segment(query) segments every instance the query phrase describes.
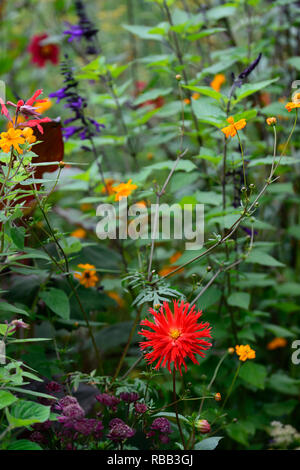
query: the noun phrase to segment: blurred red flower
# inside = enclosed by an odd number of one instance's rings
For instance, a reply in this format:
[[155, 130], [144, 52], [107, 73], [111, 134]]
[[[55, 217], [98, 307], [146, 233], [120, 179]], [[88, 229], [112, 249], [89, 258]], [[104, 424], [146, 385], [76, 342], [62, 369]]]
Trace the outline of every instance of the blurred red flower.
[[[164, 104], [164, 100], [163, 96], [158, 96], [157, 98], [148, 100], [142, 103], [137, 106], [138, 108], [148, 106], [152, 106], [155, 108], [153, 109], [161, 108]], [[135, 97], [139, 96], [144, 90], [147, 86], [147, 83], [143, 81], [139, 81], [135, 82]]]
[[190, 308], [190, 304], [182, 301], [180, 305], [178, 301], [173, 301], [174, 308], [174, 312], [171, 311], [168, 303], [164, 302], [160, 308], [159, 313], [152, 309], [149, 310], [154, 317], [154, 323], [146, 319], [141, 321], [141, 325], [151, 328], [153, 331], [142, 329], [139, 334], [146, 337], [146, 341], [140, 343], [140, 348], [143, 350], [150, 347], [152, 351], [146, 353], [145, 357], [150, 364], [158, 359], [155, 369], [159, 369], [159, 367], [167, 367], [171, 373], [171, 364], [174, 363], [174, 368], [182, 374], [181, 370], [182, 364], [187, 372], [185, 358], [190, 358], [193, 363], [199, 364], [195, 356], [197, 354], [204, 358], [204, 351], [208, 349], [213, 345], [205, 339], [211, 337], [209, 323], [198, 323], [197, 321], [202, 314], [202, 311], [196, 311], [194, 306]]
[[44, 67], [46, 62], [47, 61], [51, 61], [55, 66], [59, 61], [59, 47], [55, 44], [42, 44], [49, 36], [45, 33], [44, 34], [38, 35], [33, 36], [29, 45], [28, 50], [31, 54], [31, 61], [36, 64], [40, 67]]

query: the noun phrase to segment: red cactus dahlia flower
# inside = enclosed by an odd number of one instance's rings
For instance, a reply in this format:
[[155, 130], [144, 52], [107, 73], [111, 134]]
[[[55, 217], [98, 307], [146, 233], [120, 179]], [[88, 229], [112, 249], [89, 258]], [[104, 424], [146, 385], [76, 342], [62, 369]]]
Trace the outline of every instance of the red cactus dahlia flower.
[[198, 323], [197, 321], [202, 314], [202, 311], [196, 311], [194, 305], [191, 309], [189, 304], [182, 301], [180, 305], [178, 301], [173, 301], [174, 307], [174, 314], [170, 309], [169, 305], [166, 301], [157, 313], [153, 308], [149, 310], [154, 317], [154, 323], [146, 319], [141, 321], [141, 325], [151, 328], [153, 331], [143, 329], [138, 333], [148, 339], [140, 344], [140, 348], [143, 350], [150, 347], [152, 351], [146, 353], [145, 357], [150, 364], [158, 359], [155, 369], [159, 369], [159, 367], [167, 367], [171, 373], [171, 364], [174, 363], [174, 368], [182, 374], [181, 370], [182, 364], [187, 372], [185, 360], [186, 356], [191, 359], [193, 363], [199, 364], [194, 354], [198, 354], [204, 358], [204, 351], [208, 349], [213, 345], [205, 339], [211, 337], [209, 323]]
[[38, 35], [33, 36], [29, 45], [28, 50], [31, 54], [31, 59], [32, 63], [36, 63], [38, 67], [44, 67], [46, 62], [49, 61], [55, 65], [57, 65], [59, 61], [59, 47], [55, 44], [44, 44], [44, 41], [49, 37], [45, 32], [44, 34]]

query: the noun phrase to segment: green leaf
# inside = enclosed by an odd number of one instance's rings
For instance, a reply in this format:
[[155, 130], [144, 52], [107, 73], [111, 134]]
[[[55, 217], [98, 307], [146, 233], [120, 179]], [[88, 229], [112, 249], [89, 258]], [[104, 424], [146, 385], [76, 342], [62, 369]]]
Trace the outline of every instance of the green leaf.
[[271, 332], [274, 336], [279, 337], [293, 337], [296, 335], [287, 329], [283, 327], [277, 325], [271, 324], [265, 324], [265, 329]]
[[49, 419], [50, 413], [50, 406], [45, 406], [38, 403], [33, 402], [24, 400], [18, 400], [18, 402], [12, 405], [10, 411], [6, 410], [7, 418], [10, 426], [14, 428], [26, 426], [36, 423], [40, 423], [44, 422]]
[[228, 98], [220, 93], [214, 90], [213, 88], [204, 86], [192, 86], [182, 85], [182, 87], [199, 93], [203, 95], [211, 97], [219, 101], [222, 99], [226, 102], [227, 100], [228, 102]]
[[151, 40], [157, 40], [161, 41], [162, 40], [162, 36], [158, 34], [153, 34], [149, 33], [149, 31], [154, 28], [148, 26], [136, 25], [130, 25], [122, 24], [123, 28], [142, 39]]
[[248, 263], [255, 263], [266, 266], [279, 267], [284, 267], [285, 265], [274, 258], [270, 255], [262, 251], [257, 249], [253, 249], [249, 255], [245, 262]]
[[40, 445], [34, 442], [24, 439], [20, 439], [8, 445], [7, 450], [16, 450], [14, 451], [23, 450], [43, 450], [40, 446]]
[[17, 313], [22, 314], [28, 316], [28, 313], [24, 310], [15, 306], [4, 301], [2, 302], [1, 300], [0, 305], [0, 311], [3, 311], [11, 313]]
[[227, 301], [229, 305], [241, 308], [248, 310], [249, 309], [250, 301], [250, 293], [236, 292], [230, 295]]
[[138, 98], [134, 101], [134, 105], [138, 105], [144, 103], [149, 100], [153, 100], [161, 96], [165, 96], [171, 93], [172, 92], [172, 88], [167, 88], [159, 89], [155, 88], [145, 92], [138, 96]]
[[49, 308], [61, 318], [65, 320], [68, 320], [70, 316], [70, 307], [69, 300], [65, 292], [59, 289], [51, 288], [46, 291], [41, 292], [40, 295], [41, 298]]
[[215, 436], [216, 437], [212, 437], [204, 439], [201, 441], [195, 444], [194, 449], [195, 450], [213, 450], [217, 447], [219, 442], [223, 437], [219, 437]]
[[275, 373], [268, 379], [267, 383], [267, 387], [277, 391], [283, 394], [295, 396], [298, 396], [300, 392], [300, 380], [297, 380], [290, 377], [283, 372], [280, 371]]
[[264, 409], [268, 415], [277, 417], [285, 415], [288, 415], [293, 412], [299, 401], [292, 399], [288, 400], [282, 401], [278, 403], [264, 404]]
[[300, 71], [300, 57], [296, 56], [295, 57], [291, 57], [286, 60], [287, 63], [293, 67], [298, 71]]
[[13, 403], [19, 399], [13, 395], [13, 394], [9, 392], [4, 390], [0, 390], [0, 409], [2, 409], [6, 407], [11, 405]]
[[24, 248], [24, 240], [25, 234], [26, 232], [24, 227], [20, 226], [21, 227], [11, 227], [10, 230], [10, 235], [12, 239], [13, 242], [18, 249], [23, 250]]
[[279, 80], [279, 77], [276, 78], [262, 81], [257, 83], [252, 84], [243, 84], [241, 88], [237, 90], [236, 95], [237, 93], [237, 98], [234, 102], [235, 105], [237, 103], [248, 96], [255, 93], [260, 90], [267, 87], [271, 84]]
[[241, 367], [239, 374], [240, 379], [241, 378], [246, 382], [260, 389], [264, 389], [265, 385], [265, 380], [267, 375], [267, 371], [266, 367], [251, 360], [247, 360]]

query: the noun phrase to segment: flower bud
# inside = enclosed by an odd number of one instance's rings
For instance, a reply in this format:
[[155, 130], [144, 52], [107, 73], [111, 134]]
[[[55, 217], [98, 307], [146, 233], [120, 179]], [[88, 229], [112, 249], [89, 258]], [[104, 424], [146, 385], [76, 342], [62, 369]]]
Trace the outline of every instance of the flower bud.
[[277, 121], [276, 117], [270, 117], [266, 119], [266, 121], [269, 126], [276, 125]]
[[180, 74], [177, 74], [175, 77], [177, 81], [180, 81], [182, 77]]
[[200, 420], [202, 419], [196, 421], [195, 426], [198, 431], [203, 434], [209, 433], [211, 431], [211, 427], [208, 421], [204, 419]]
[[218, 391], [214, 396], [215, 401], [221, 401], [222, 398], [220, 393]]
[[235, 350], [233, 347], [229, 347], [228, 349], [228, 353], [230, 354], [234, 354]]

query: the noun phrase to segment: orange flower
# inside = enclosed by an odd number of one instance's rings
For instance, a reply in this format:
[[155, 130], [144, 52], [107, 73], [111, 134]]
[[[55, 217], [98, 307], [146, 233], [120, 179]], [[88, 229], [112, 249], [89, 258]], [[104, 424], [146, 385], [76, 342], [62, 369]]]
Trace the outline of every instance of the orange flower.
[[232, 116], [228, 117], [227, 121], [230, 125], [221, 129], [221, 130], [225, 135], [227, 139], [229, 136], [234, 137], [236, 134], [238, 130], [243, 129], [246, 125], [246, 120], [244, 119], [242, 119], [236, 122], [234, 122], [234, 118]]
[[266, 345], [268, 350], [273, 350], [284, 347], [287, 345], [287, 340], [284, 338], [280, 337], [276, 337]]
[[77, 229], [71, 233], [71, 236], [75, 238], [82, 239], [86, 237], [86, 232], [83, 228], [79, 228]]
[[197, 100], [200, 98], [200, 94], [196, 92], [196, 94], [195, 92], [192, 96], [192, 99]]
[[210, 84], [210, 85], [215, 91], [219, 92], [221, 88], [221, 87], [226, 81], [225, 75], [223, 74], [216, 74], [214, 78]]
[[115, 198], [116, 201], [118, 201], [125, 197], [129, 196], [132, 192], [134, 190], [138, 187], [137, 185], [133, 184], [132, 183], [132, 179], [131, 179], [126, 183], [122, 183], [117, 186], [112, 188], [112, 190], [116, 193]]
[[88, 203], [83, 203], [80, 205], [80, 209], [84, 212], [91, 210], [93, 208], [92, 204]]
[[103, 186], [101, 193], [110, 195], [114, 194], [114, 191], [112, 186], [115, 182], [115, 180], [111, 178], [107, 178], [106, 180], [105, 178], [105, 185], [106, 187]]
[[125, 304], [124, 300], [123, 300], [117, 292], [111, 291], [109, 293], [108, 291], [108, 296], [113, 299], [117, 303], [120, 308], [123, 308]]
[[170, 261], [172, 264], [176, 262], [182, 255], [183, 254], [179, 251], [175, 253], [170, 257]]
[[[179, 267], [175, 265], [176, 266], [166, 266], [162, 268], [159, 272], [159, 275], [162, 277], [170, 273], [171, 273]], [[174, 263], [181, 257], [182, 253], [178, 251], [178, 252], [175, 253], [170, 257], [169, 262], [173, 264]], [[177, 274], [182, 273], [184, 269], [183, 268], [178, 271], [177, 270]]]
[[38, 102], [33, 105], [36, 109], [36, 111], [42, 114], [50, 108], [52, 107], [52, 103], [50, 99], [45, 97], [43, 102]]
[[24, 144], [25, 140], [23, 136], [22, 138], [23, 131], [19, 129], [10, 128], [7, 132], [3, 132], [1, 133], [0, 146], [2, 148], [3, 152], [8, 153], [11, 149], [12, 146], [19, 154], [23, 154], [23, 150], [19, 147], [19, 144]]
[[214, 396], [215, 401], [221, 401], [222, 398], [220, 393], [218, 391]]
[[269, 126], [274, 125], [278, 122], [277, 121], [276, 117], [270, 117], [266, 119], [266, 121]]
[[99, 279], [96, 273], [96, 269], [94, 265], [86, 264], [79, 264], [78, 267], [80, 271], [74, 273], [74, 277], [77, 278], [82, 285], [87, 288], [92, 287], [94, 287], [99, 280]]
[[190, 104], [190, 99], [186, 98], [182, 101], [186, 104]]
[[293, 97], [291, 102], [288, 102], [285, 106], [289, 113], [292, 109], [299, 108], [300, 106], [300, 93], [296, 93]]
[[251, 349], [249, 345], [236, 345], [235, 350], [236, 348], [236, 352], [239, 357], [239, 360], [244, 362], [245, 361], [248, 359], [253, 359], [257, 356], [256, 355], [255, 351]]

